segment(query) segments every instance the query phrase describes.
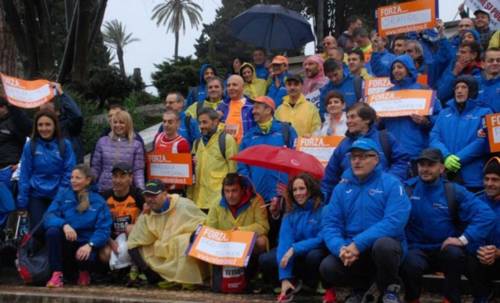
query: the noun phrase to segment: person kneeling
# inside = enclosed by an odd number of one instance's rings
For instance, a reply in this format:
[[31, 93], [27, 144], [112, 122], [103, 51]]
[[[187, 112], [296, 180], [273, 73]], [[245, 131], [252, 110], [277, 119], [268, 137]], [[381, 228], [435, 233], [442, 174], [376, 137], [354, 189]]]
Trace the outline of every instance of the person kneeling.
[[129, 235], [127, 244], [132, 261], [146, 276], [149, 283], [156, 283], [165, 280], [167, 281], [157, 284], [162, 287], [175, 286], [181, 283], [183, 287], [190, 287], [195, 284], [202, 284], [207, 276], [206, 264], [186, 255], [186, 250], [189, 244], [191, 234], [196, 230], [197, 226], [205, 221], [205, 214], [190, 200], [175, 194], [169, 195], [164, 184], [159, 180], [150, 180], [146, 185], [143, 194], [146, 203], [152, 211], [141, 214]]
[[63, 262], [74, 263], [76, 258], [76, 266], [79, 270], [78, 285], [86, 286], [90, 284], [90, 271], [92, 263], [96, 260], [97, 249], [105, 245], [110, 235], [112, 221], [110, 213], [105, 201], [100, 195], [90, 189], [90, 185], [92, 181], [91, 171], [89, 167], [84, 165], [78, 165], [72, 170], [71, 181], [71, 189], [65, 189], [58, 194], [47, 210], [46, 220], [44, 224], [46, 229], [46, 240], [49, 250], [49, 262], [52, 275], [46, 287], [63, 287]]
[[255, 232], [257, 236], [251, 258], [245, 274], [247, 278], [252, 278], [255, 272], [257, 259], [259, 255], [267, 250], [268, 246], [268, 241], [267, 234], [269, 231], [269, 226], [267, 214], [262, 197], [256, 194], [254, 189], [249, 179], [236, 173], [228, 173], [224, 179], [222, 191], [223, 197], [220, 203], [211, 207], [207, 216], [206, 225], [213, 228], [221, 230], [231, 230], [250, 231]]

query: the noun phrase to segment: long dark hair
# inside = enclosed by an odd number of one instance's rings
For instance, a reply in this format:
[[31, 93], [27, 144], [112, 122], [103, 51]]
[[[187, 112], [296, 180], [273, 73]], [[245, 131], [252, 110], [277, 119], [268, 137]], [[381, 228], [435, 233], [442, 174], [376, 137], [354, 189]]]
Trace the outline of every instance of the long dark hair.
[[47, 117], [47, 118], [51, 119], [54, 124], [54, 130], [53, 139], [57, 140], [59, 146], [59, 150], [62, 156], [64, 154], [65, 148], [64, 139], [61, 132], [59, 124], [59, 120], [55, 112], [48, 110], [40, 110], [35, 114], [32, 132], [31, 139], [31, 150], [33, 155], [36, 148], [36, 143], [37, 139], [42, 139], [37, 129], [37, 124], [39, 119], [43, 117]]
[[298, 175], [291, 178], [288, 183], [287, 188], [287, 200], [289, 204], [287, 208], [288, 212], [292, 210], [296, 207], [297, 203], [293, 195], [293, 185], [296, 180], [300, 179], [304, 181], [306, 187], [309, 194], [309, 199], [313, 200], [313, 210], [317, 209], [323, 201], [323, 195], [321, 191], [320, 183], [310, 175], [306, 173], [302, 173]]

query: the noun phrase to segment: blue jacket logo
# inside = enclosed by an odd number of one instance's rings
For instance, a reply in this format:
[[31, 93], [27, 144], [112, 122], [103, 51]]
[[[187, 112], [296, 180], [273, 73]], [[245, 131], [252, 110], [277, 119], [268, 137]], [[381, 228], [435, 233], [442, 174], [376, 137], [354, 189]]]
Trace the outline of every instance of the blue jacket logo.
[[372, 195], [381, 194], [384, 192], [382, 190], [376, 189], [369, 189], [368, 194], [374, 196]]

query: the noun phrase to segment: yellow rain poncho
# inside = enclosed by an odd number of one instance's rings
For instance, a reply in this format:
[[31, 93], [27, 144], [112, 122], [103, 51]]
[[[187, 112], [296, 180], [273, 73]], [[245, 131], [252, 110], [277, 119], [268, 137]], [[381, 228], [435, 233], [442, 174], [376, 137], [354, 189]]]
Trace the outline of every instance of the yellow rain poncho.
[[140, 247], [141, 254], [145, 262], [157, 273], [163, 278], [168, 281], [187, 284], [201, 284], [208, 275], [208, 269], [206, 263], [188, 256], [185, 253], [188, 246], [191, 233], [195, 230], [198, 225], [203, 223], [205, 219], [205, 214], [200, 210], [196, 206], [192, 201], [175, 195], [171, 195], [169, 209], [161, 213], [152, 212], [140, 215], [128, 239], [128, 249]]
[[267, 81], [256, 77], [256, 74], [255, 69], [252, 64], [248, 63], [243, 63], [240, 69], [240, 74], [243, 78], [243, 70], [246, 68], [251, 68], [253, 77], [251, 83], [244, 82], [244, 95], [248, 96], [249, 98], [254, 99], [259, 96], [265, 96], [267, 91], [267, 87], [268, 85]]

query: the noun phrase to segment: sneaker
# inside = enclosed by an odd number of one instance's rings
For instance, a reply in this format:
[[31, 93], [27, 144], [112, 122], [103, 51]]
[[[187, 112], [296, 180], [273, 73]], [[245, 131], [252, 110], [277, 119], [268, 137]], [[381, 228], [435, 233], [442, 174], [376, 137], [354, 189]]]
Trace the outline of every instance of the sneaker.
[[352, 293], [346, 298], [344, 302], [347, 303], [362, 303], [363, 295], [365, 293], [361, 292], [356, 292], [356, 291]]
[[326, 289], [325, 292], [323, 296], [322, 302], [325, 303], [336, 303], [336, 293], [334, 288], [328, 288], [330, 289]]
[[390, 284], [392, 285], [389, 285], [384, 293], [382, 300], [383, 303], [401, 303], [401, 301], [399, 297], [400, 287], [401, 286], [394, 284]]
[[55, 271], [52, 275], [50, 280], [47, 282], [46, 287], [53, 288], [59, 288], [63, 287], [64, 283], [63, 282], [63, 273], [59, 271]]
[[82, 286], [88, 286], [90, 283], [90, 275], [88, 271], [81, 271], [80, 270], [79, 275], [77, 282], [77, 285]]

